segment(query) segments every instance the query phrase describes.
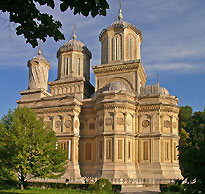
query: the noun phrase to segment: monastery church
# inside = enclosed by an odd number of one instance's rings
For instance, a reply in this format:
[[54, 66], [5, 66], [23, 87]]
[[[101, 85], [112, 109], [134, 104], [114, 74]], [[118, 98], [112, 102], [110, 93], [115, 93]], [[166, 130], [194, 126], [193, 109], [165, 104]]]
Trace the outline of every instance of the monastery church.
[[92, 54], [84, 43], [78, 40], [75, 29], [73, 33], [73, 38], [60, 47], [57, 53], [58, 63], [57, 79], [48, 83], [48, 75], [50, 64], [43, 56], [40, 48], [37, 55], [28, 61], [29, 75], [29, 86], [27, 90], [20, 92], [21, 96], [21, 100], [17, 101], [19, 107], [26, 106], [35, 110], [39, 117], [43, 117], [46, 124], [50, 126], [55, 132], [58, 139], [58, 145], [67, 151], [67, 157], [68, 167], [64, 176], [66, 178], [72, 177], [76, 178], [83, 177], [102, 177], [114, 179], [123, 178], [139, 178], [174, 179], [181, 178], [181, 172], [179, 168], [177, 146], [179, 142], [178, 127], [178, 116], [179, 110], [177, 97], [169, 94], [168, 90], [160, 86], [158, 81], [155, 85], [146, 85], [147, 77], [141, 61], [140, 47], [142, 42], [142, 32], [134, 25], [123, 20], [122, 11], [120, 7], [118, 20], [114, 22], [107, 28], [102, 30], [99, 37], [101, 45], [101, 64], [92, 67], [95, 75], [95, 88], [90, 82], [90, 62]]

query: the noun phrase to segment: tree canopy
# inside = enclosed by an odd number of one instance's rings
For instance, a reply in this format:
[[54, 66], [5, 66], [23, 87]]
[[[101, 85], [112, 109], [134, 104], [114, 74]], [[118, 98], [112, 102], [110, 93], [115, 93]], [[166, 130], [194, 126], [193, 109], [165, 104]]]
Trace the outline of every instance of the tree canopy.
[[22, 184], [30, 178], [36, 178], [34, 177], [45, 178], [56, 178], [63, 175], [65, 173], [66, 165], [66, 157], [64, 152], [60, 148], [56, 148], [57, 137], [55, 135], [54, 131], [43, 123], [43, 119], [37, 119], [36, 115], [32, 109], [26, 108], [18, 108], [13, 111], [9, 111], [7, 115], [3, 117], [0, 123], [0, 179], [9, 179], [7, 178], [17, 177]]
[[180, 135], [179, 158], [180, 164], [184, 178], [186, 179], [185, 188], [185, 193], [191, 193], [196, 194], [201, 193], [205, 193], [205, 137], [205, 109], [202, 111], [192, 113], [192, 108], [188, 106], [184, 107], [181, 107], [179, 117]]
[[[41, 12], [38, 7], [41, 6], [46, 6], [54, 10], [56, 2], [53, 0], [20, 0], [16, 1], [6, 0], [0, 0], [0, 11], [9, 13], [9, 18], [10, 22], [17, 24], [16, 31], [16, 35], [23, 35], [25, 38], [27, 43], [30, 43], [35, 48], [38, 44], [37, 40], [40, 39], [45, 42], [47, 37], [52, 37], [56, 41], [64, 39], [64, 36], [61, 30], [62, 25], [60, 21], [56, 21], [53, 16], [53, 15], [46, 13]], [[106, 11], [109, 7], [107, 0], [61, 0], [60, 6], [60, 10], [63, 12], [67, 11], [69, 8], [74, 11], [74, 14], [81, 14], [87, 17], [90, 13], [94, 17], [97, 15], [101, 15], [106, 16]]]

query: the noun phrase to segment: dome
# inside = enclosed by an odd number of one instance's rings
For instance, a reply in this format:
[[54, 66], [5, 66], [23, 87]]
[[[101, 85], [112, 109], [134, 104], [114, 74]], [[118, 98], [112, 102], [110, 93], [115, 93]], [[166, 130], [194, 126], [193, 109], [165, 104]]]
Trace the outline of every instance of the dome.
[[119, 81], [113, 81], [111, 82], [105, 86], [103, 91], [115, 91], [113, 90], [120, 91], [125, 91], [130, 92], [130, 91], [127, 85], [126, 86], [123, 82]]
[[39, 47], [38, 54], [31, 59], [30, 61], [33, 62], [31, 61], [40, 62], [44, 62], [45, 64], [49, 64], [49, 63], [46, 58], [42, 55], [41, 48], [42, 47]]
[[77, 37], [75, 33], [75, 32], [74, 30], [73, 39], [69, 40], [70, 41], [65, 42], [63, 46], [59, 48], [59, 49], [57, 53], [57, 58], [60, 54], [60, 53], [68, 51], [78, 51], [86, 53], [90, 58], [92, 58], [92, 54], [91, 53], [84, 43], [81, 41], [76, 39]]
[[130, 92], [130, 88], [125, 84], [122, 82], [118, 80], [119, 81], [113, 81], [108, 84], [102, 88], [97, 91], [94, 95], [95, 96], [99, 94], [104, 92], [105, 91], [119, 91]]
[[130, 28], [134, 30], [140, 37], [141, 41], [142, 39], [142, 34], [141, 30], [139, 30], [136, 26], [132, 24], [122, 20], [117, 20], [119, 21], [115, 21], [107, 28], [102, 30], [99, 37], [100, 40], [104, 32], [108, 31], [115, 28]]
[[145, 95], [156, 94], [169, 95], [169, 93], [167, 89], [159, 86], [159, 83], [158, 83], [154, 85], [152, 85], [142, 86], [140, 89], [140, 95]]

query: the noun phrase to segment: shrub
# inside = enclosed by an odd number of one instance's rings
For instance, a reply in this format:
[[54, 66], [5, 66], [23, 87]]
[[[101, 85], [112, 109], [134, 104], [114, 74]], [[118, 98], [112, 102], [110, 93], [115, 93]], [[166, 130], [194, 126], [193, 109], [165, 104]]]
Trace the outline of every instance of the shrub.
[[163, 192], [167, 192], [168, 190], [168, 184], [160, 184], [160, 191]]
[[170, 184], [160, 184], [160, 191], [163, 192], [179, 192], [183, 191], [183, 185], [182, 184], [178, 185], [180, 184], [174, 184], [168, 183]]
[[97, 180], [95, 184], [92, 186], [91, 187], [92, 190], [99, 192], [103, 191], [108, 192], [112, 192], [112, 185], [107, 179], [103, 178], [102, 178], [98, 180]]

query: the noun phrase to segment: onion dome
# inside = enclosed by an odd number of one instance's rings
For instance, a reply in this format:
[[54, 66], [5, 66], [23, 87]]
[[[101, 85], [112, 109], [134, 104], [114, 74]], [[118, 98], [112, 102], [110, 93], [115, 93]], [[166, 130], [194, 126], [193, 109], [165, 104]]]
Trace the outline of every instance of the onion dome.
[[91, 58], [92, 58], [92, 54], [91, 53], [84, 43], [79, 40], [77, 40], [76, 30], [74, 30], [73, 33], [73, 39], [70, 40], [64, 43], [64, 45], [60, 47], [57, 53], [57, 58], [60, 54], [61, 53], [69, 51], [78, 51], [82, 52], [86, 54]]
[[169, 93], [167, 89], [159, 86], [159, 82], [156, 83], [158, 84], [152, 85], [142, 86], [140, 89], [140, 95], [144, 95], [157, 94], [165, 95], [169, 96]]

